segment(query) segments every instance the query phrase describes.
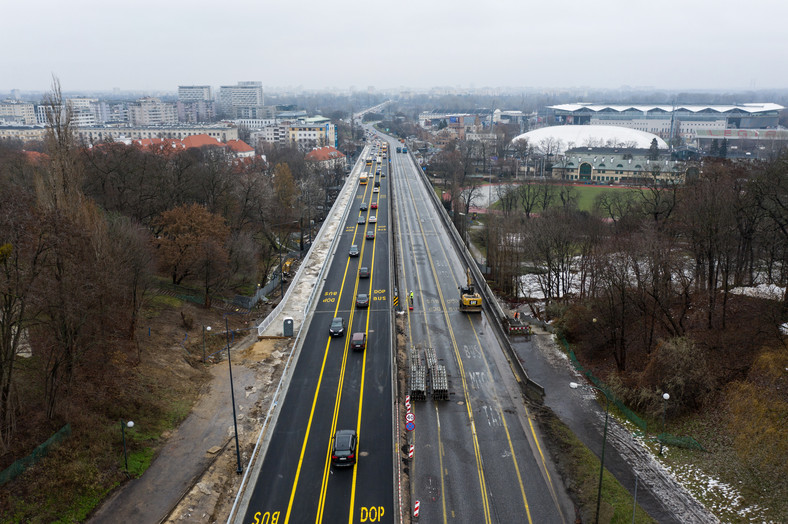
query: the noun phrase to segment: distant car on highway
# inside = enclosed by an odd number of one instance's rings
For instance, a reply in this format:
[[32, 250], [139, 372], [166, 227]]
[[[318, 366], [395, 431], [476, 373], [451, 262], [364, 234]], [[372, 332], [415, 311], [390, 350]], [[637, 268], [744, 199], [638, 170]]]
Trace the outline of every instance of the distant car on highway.
[[378, 193], [380, 189], [379, 187], [374, 187], [373, 189], [373, 193]]
[[377, 221], [376, 215], [371, 215], [369, 218], [369, 222], [372, 223], [376, 223]]
[[376, 202], [372, 202], [371, 205], [371, 209], [378, 209], [378, 203]]
[[375, 233], [374, 229], [370, 229], [366, 234], [366, 239], [369, 240], [373, 240], [375, 237]]
[[362, 211], [366, 211], [368, 208], [367, 204], [366, 202], [362, 202], [360, 206], [360, 210]]
[[366, 223], [366, 219], [364, 215], [359, 215], [357, 222], [359, 224], [364, 224]]
[[345, 322], [344, 318], [340, 317], [335, 317], [332, 321], [329, 330], [330, 336], [343, 336], [345, 327]]
[[359, 250], [358, 245], [354, 245], [356, 244], [350, 246], [349, 252], [349, 256], [351, 257], [355, 257], [359, 256]]
[[363, 266], [359, 268], [359, 278], [369, 278], [370, 276], [370, 271], [368, 267], [364, 266]]
[[333, 465], [338, 466], [353, 466], [356, 462], [357, 437], [355, 430], [345, 429], [347, 430], [337, 430], [333, 439], [331, 460]]

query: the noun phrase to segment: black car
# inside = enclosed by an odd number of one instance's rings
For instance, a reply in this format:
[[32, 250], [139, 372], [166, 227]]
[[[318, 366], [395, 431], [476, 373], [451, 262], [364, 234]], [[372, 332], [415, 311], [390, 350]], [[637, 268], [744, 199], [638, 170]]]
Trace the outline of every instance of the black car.
[[349, 251], [349, 256], [352, 257], [356, 257], [360, 255], [359, 249], [357, 245], [351, 245]]
[[366, 234], [366, 239], [369, 240], [373, 240], [375, 237], [375, 233], [374, 229], [370, 229]]
[[[380, 187], [380, 181], [375, 181], [374, 186], [376, 187]], [[364, 209], [366, 209], [365, 207]]]
[[368, 267], [364, 266], [359, 268], [359, 278], [369, 278], [370, 276], [370, 271]]
[[359, 215], [357, 222], [359, 224], [365, 224], [366, 222], [366, 217], [363, 215]]
[[367, 204], [366, 202], [362, 202], [360, 206], [360, 210], [362, 211], [366, 211], [368, 208]]
[[335, 317], [332, 321], [330, 327], [329, 332], [331, 336], [341, 336], [344, 334], [345, 324], [344, 318], [340, 317]]
[[369, 307], [369, 296], [366, 294], [358, 294], [356, 300], [356, 306], [359, 308], [365, 308]]
[[333, 439], [332, 454], [331, 456], [332, 464], [336, 466], [353, 466], [356, 462], [357, 437], [355, 430], [346, 429], [344, 430], [337, 430]]

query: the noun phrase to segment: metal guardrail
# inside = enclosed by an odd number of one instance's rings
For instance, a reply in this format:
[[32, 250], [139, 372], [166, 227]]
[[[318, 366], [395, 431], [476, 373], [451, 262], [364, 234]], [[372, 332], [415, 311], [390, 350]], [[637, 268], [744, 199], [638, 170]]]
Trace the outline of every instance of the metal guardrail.
[[503, 311], [494, 294], [483, 277], [478, 267], [443, 206], [437, 196], [425, 174], [414, 157], [412, 150], [409, 150], [408, 155], [419, 174], [420, 179], [425, 186], [432, 202], [437, 211], [457, 250], [470, 270], [477, 287], [484, 299], [484, 306], [494, 321], [490, 323], [497, 337], [513, 367], [520, 376], [521, 382], [524, 386], [524, 392], [528, 397], [541, 402], [544, 396], [544, 388], [528, 377], [525, 369], [506, 335], [506, 329], [503, 324], [506, 315]]

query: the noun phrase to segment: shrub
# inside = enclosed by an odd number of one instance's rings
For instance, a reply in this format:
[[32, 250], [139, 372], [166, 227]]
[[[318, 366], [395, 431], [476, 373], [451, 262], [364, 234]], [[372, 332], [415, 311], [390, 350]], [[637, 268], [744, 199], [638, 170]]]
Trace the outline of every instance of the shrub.
[[[717, 378], [712, 375], [708, 360], [711, 356], [707, 351], [696, 346], [689, 338], [679, 337], [662, 342], [653, 353], [644, 371], [642, 384], [647, 387], [652, 387], [658, 392], [668, 392], [671, 397], [668, 409], [677, 413], [700, 408], [711, 398], [717, 386]], [[655, 402], [659, 403], [660, 395], [653, 395]]]

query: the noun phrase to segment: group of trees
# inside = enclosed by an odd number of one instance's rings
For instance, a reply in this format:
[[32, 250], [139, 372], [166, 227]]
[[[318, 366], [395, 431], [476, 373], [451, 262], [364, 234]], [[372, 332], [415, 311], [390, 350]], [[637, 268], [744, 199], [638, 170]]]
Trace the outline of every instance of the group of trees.
[[[638, 189], [618, 189], [600, 194], [591, 213], [577, 209], [577, 192], [571, 185], [533, 184], [499, 188], [501, 213], [488, 216], [485, 233], [493, 284], [512, 297], [522, 296], [524, 267], [532, 273], [546, 301], [548, 314], [569, 309], [568, 335], [581, 339], [588, 355], [611, 358], [620, 373], [643, 373], [666, 341], [690, 336], [697, 345], [699, 331], [707, 334], [702, 343], [712, 351], [723, 347], [735, 357], [725, 366], [728, 374], [742, 373], [749, 363], [745, 353], [753, 353], [766, 336], [777, 337], [777, 327], [788, 306], [786, 297], [767, 315], [730, 291], [735, 287], [767, 284], [784, 288], [788, 282], [788, 154], [768, 163], [707, 162], [700, 177], [667, 187], [654, 183]], [[654, 373], [652, 386], [657, 387], [670, 377]], [[760, 318], [749, 319], [745, 312], [759, 310]], [[717, 333], [735, 332], [724, 340], [716, 340]], [[742, 319], [754, 320], [754, 324], [741, 326]], [[736, 333], [749, 333], [742, 341]]]
[[[88, 377], [91, 366], [110, 366], [110, 350], [135, 355], [136, 331], [142, 309], [158, 274], [176, 284], [188, 283], [202, 289], [206, 299], [223, 290], [256, 288], [257, 283], [264, 284], [292, 233], [307, 231], [325, 212], [328, 192], [345, 178], [344, 169], [325, 170], [305, 161], [303, 151], [267, 148], [263, 158], [237, 159], [221, 148], [178, 150], [167, 146], [146, 148], [109, 142], [83, 148], [77, 143], [69, 110], [64, 111], [59, 86], [56, 82], [47, 103], [50, 122], [44, 152], [35, 154], [0, 144], [0, 454], [9, 448], [19, 411], [42, 412], [47, 420], [57, 420], [62, 400], [70, 395], [77, 376]], [[31, 352], [34, 368], [22, 385], [17, 378], [19, 352]]]

